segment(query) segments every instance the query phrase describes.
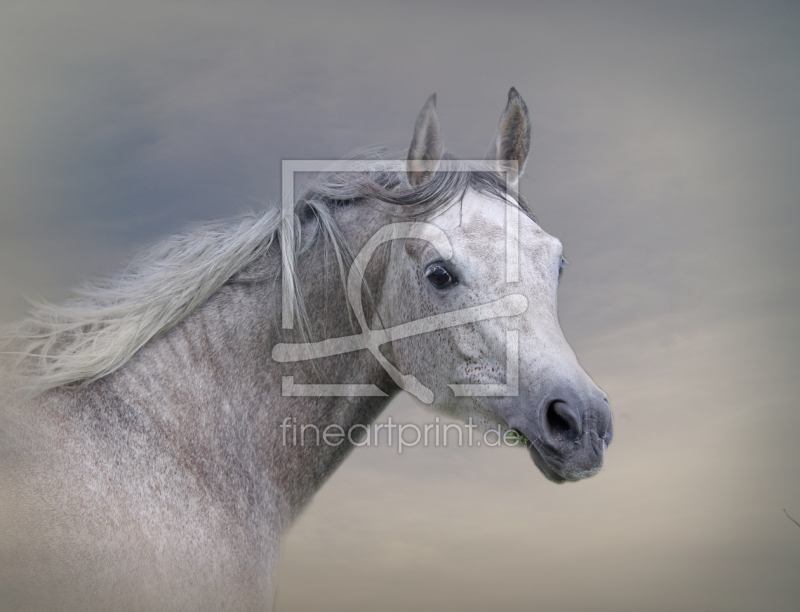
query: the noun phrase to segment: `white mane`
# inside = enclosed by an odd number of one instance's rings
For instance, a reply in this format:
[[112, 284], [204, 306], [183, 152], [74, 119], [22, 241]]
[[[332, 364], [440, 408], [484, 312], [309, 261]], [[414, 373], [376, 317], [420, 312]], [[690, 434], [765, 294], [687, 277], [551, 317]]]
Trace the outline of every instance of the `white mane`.
[[153, 337], [173, 327], [211, 296], [234, 274], [267, 249], [275, 238], [280, 222], [280, 211], [273, 209], [256, 215], [251, 213], [236, 219], [197, 226], [186, 232], [175, 234], [141, 254], [118, 275], [85, 283], [70, 299], [61, 304], [36, 303], [29, 317], [2, 330], [0, 350], [12, 356], [26, 385], [36, 392], [63, 385], [87, 384], [116, 370]]

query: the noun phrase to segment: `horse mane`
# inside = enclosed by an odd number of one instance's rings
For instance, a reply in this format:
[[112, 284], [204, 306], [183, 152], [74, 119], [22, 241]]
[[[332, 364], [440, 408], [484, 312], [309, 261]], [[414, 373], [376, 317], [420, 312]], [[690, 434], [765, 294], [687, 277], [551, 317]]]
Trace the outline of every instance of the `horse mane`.
[[[297, 280], [296, 266], [299, 256], [321, 238], [333, 247], [343, 281], [352, 257], [333, 216], [336, 207], [368, 201], [378, 206], [395, 205], [390, 214], [416, 218], [443, 208], [472, 188], [479, 192], [505, 199], [507, 187], [500, 173], [462, 169], [435, 172], [427, 182], [415, 189], [407, 182], [405, 162], [386, 160], [380, 150], [368, 150], [351, 159], [371, 161], [369, 172], [323, 173], [307, 184], [294, 201], [288, 226], [278, 202], [257, 213], [249, 212], [232, 219], [198, 224], [169, 237], [144, 251], [117, 274], [84, 283], [63, 303], [33, 302], [28, 318], [0, 328], [0, 354], [8, 355], [24, 389], [33, 396], [55, 387], [77, 387], [91, 383], [117, 370], [150, 340], [176, 326], [228, 282], [236, 281], [235, 275], [268, 250], [276, 240], [281, 244], [283, 268]], [[288, 252], [279, 236], [290, 227], [298, 237], [303, 224], [312, 218], [317, 220], [311, 240], [294, 240], [293, 252]], [[296, 281], [296, 321], [301, 335], [307, 336], [308, 319]], [[522, 197], [517, 200], [525, 215], [534, 216]], [[454, 158], [448, 154], [445, 158], [455, 164]]]

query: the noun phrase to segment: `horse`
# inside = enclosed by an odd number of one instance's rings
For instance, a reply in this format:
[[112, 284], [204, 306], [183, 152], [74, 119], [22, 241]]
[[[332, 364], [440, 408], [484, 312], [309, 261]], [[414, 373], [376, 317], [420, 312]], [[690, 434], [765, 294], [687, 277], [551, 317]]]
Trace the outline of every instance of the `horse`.
[[[614, 433], [609, 400], [584, 371], [562, 333], [557, 318], [557, 288], [565, 263], [560, 241], [543, 231], [518, 187], [531, 145], [530, 117], [521, 95], [512, 87], [486, 160], [461, 161], [444, 149], [434, 93], [417, 118], [407, 157], [398, 161], [372, 150], [311, 178], [296, 193], [262, 211], [193, 227], [148, 249], [118, 274], [84, 284], [64, 304], [37, 303], [28, 318], [2, 331], [5, 399], [0, 430], [0, 595], [6, 610], [271, 610], [282, 535], [359, 439], [347, 433], [370, 425], [398, 391], [407, 390], [434, 409], [485, 430], [492, 428], [526, 446], [537, 468], [552, 482], [574, 481], [597, 474]], [[298, 428], [309, 436], [296, 444]]]

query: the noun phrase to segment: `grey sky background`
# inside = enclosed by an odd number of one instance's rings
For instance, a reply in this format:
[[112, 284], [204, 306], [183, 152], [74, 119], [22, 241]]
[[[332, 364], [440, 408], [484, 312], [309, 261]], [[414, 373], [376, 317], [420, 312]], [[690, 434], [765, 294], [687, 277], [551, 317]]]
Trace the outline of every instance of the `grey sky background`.
[[[522, 450], [479, 448], [359, 448], [323, 489], [287, 538], [278, 591], [278, 610], [655, 610], [791, 610], [800, 602], [800, 531], [782, 511], [800, 520], [799, 283], [800, 175], [800, 11], [795, 3], [679, 2], [646, 3], [426, 2], [153, 2], [149, 0], [26, 2], [4, 1], [0, 6], [0, 321], [11, 321], [25, 314], [24, 296], [60, 300], [83, 278], [112, 270], [142, 246], [194, 220], [230, 215], [278, 197], [281, 159], [338, 158], [363, 145], [382, 144], [398, 152], [409, 145], [414, 119], [428, 95], [436, 91], [446, 144], [461, 157], [483, 156], [512, 84], [528, 102], [533, 124], [533, 151], [522, 187], [545, 229], [561, 239], [570, 262], [558, 293], [562, 327], [585, 368], [610, 396], [617, 427], [604, 472], [587, 482], [557, 486], [545, 481]], [[423, 424], [435, 418], [403, 395], [381, 418]]]

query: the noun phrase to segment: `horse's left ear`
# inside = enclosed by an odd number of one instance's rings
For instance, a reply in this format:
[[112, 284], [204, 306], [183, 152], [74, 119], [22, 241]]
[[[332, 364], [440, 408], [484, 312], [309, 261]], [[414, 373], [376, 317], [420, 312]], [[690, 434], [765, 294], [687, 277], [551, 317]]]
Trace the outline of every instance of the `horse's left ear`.
[[[530, 149], [531, 129], [527, 106], [515, 88], [513, 86], [509, 91], [507, 105], [500, 119], [499, 125], [491, 146], [486, 156], [486, 160], [497, 160], [501, 163], [498, 169], [508, 172], [508, 182], [513, 185], [517, 184], [520, 177], [523, 173]], [[502, 162], [512, 162], [511, 164]]]
[[413, 187], [417, 187], [428, 180], [434, 173], [443, 154], [444, 149], [440, 126], [436, 110], [436, 93], [429, 97], [417, 118], [415, 126], [414, 133], [407, 157], [407, 168], [408, 180]]

